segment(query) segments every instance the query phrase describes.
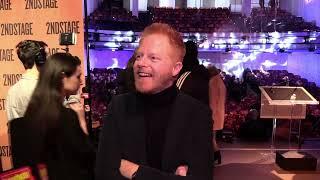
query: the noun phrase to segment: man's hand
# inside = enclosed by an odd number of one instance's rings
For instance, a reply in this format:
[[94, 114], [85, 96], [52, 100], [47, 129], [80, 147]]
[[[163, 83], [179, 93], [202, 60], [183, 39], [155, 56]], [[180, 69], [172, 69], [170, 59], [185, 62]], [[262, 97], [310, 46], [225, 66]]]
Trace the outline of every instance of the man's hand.
[[187, 175], [188, 167], [189, 166], [184, 165], [183, 166], [179, 166], [176, 171], [175, 174], [176, 175], [182, 176], [186, 176]]
[[121, 161], [120, 170], [121, 175], [128, 179], [132, 179], [133, 174], [138, 171], [139, 165], [136, 164], [126, 160], [122, 159]]

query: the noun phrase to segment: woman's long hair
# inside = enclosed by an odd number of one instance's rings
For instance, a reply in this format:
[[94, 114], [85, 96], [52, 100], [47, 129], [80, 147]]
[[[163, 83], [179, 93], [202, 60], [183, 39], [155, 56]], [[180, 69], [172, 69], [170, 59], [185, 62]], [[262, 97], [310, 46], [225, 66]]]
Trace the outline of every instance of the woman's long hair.
[[25, 119], [29, 121], [32, 128], [36, 128], [35, 130], [40, 132], [44, 135], [48, 128], [54, 128], [60, 115], [60, 109], [62, 108], [63, 98], [63, 77], [70, 77], [74, 73], [81, 62], [78, 58], [66, 53], [57, 53], [50, 56], [43, 67], [40, 72], [39, 80], [32, 96], [25, 114]]

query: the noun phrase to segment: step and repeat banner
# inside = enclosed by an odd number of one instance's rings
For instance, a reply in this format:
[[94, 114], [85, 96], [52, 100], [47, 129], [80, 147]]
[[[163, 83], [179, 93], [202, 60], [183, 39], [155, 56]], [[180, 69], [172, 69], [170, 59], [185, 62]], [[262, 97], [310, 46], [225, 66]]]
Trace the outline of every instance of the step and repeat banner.
[[17, 56], [15, 47], [20, 41], [28, 39], [33, 40], [40, 40], [46, 42], [49, 47], [49, 54], [52, 54], [56, 52], [62, 52], [65, 47], [59, 46], [59, 34], [66, 32], [73, 32], [77, 34], [77, 45], [73, 46], [70, 46], [70, 53], [77, 56], [83, 60], [84, 55], [83, 6], [82, 0], [0, 0], [0, 83], [0, 153], [2, 169], [7, 170], [11, 168], [11, 159], [10, 144], [8, 139], [6, 111], [5, 106], [6, 98], [8, 89], [17, 82], [25, 71], [23, 66]]

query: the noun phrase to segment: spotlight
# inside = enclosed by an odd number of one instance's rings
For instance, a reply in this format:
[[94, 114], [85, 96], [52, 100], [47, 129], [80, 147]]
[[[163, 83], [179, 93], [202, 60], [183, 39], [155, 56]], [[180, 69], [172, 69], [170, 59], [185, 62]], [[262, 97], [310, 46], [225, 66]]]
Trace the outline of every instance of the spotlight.
[[310, 43], [310, 36], [304, 36], [304, 41], [306, 44]]
[[136, 42], [137, 38], [136, 36], [132, 36], [132, 40], [131, 43], [132, 43]]
[[227, 44], [225, 50], [226, 54], [227, 53], [231, 51], [231, 48], [229, 44]]
[[101, 41], [100, 40], [100, 34], [95, 32], [93, 34], [93, 38], [95, 42]]
[[192, 41], [197, 42], [197, 37], [194, 35], [190, 35], [188, 39]]
[[310, 45], [309, 49], [308, 47], [309, 52], [314, 52], [316, 50], [316, 46], [314, 45]]
[[89, 49], [95, 49], [95, 44], [93, 43], [89, 43]]
[[230, 47], [226, 47], [225, 50], [225, 52], [230, 52], [231, 50], [231, 48]]
[[285, 49], [284, 48], [280, 48], [279, 51], [280, 53], [284, 53], [285, 51]]

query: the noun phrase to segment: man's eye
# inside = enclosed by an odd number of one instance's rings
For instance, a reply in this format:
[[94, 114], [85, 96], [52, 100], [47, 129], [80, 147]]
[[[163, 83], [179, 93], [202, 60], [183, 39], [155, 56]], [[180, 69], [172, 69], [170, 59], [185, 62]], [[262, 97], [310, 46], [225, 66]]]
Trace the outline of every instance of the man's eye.
[[153, 61], [159, 60], [160, 59], [154, 56], [152, 56], [151, 59]]

